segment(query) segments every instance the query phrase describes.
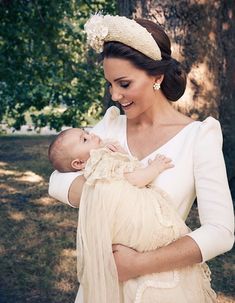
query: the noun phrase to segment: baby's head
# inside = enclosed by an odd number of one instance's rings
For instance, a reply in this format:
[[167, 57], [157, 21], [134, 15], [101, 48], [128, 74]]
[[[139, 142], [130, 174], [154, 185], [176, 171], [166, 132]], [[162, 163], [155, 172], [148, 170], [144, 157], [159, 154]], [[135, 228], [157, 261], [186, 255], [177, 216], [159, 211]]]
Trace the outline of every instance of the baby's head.
[[61, 172], [68, 172], [81, 170], [85, 167], [86, 163], [90, 156], [91, 149], [96, 149], [100, 147], [102, 142], [100, 138], [94, 134], [90, 134], [82, 129], [76, 128], [72, 128], [67, 130], [62, 131], [49, 146], [48, 155], [50, 161], [55, 169]]

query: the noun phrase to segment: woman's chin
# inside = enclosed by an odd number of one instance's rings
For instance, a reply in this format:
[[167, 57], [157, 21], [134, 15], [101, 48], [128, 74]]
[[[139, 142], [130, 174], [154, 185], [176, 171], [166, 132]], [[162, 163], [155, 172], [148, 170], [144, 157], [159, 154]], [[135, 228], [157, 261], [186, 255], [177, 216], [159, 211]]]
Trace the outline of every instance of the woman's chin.
[[128, 111], [126, 112], [125, 113], [125, 114], [128, 120], [129, 119], [134, 119], [138, 117], [140, 115], [134, 111]]

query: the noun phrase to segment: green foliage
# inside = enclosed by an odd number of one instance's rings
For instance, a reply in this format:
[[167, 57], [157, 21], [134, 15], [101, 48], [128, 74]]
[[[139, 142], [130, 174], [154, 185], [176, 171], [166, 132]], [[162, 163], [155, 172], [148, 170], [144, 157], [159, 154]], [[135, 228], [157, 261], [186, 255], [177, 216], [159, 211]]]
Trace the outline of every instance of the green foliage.
[[[92, 109], [94, 115], [97, 119], [102, 109], [102, 100], [104, 92], [103, 87], [102, 71], [96, 60], [97, 56], [91, 51], [87, 52], [83, 25], [91, 13], [102, 10], [106, 13], [115, 13], [115, 2], [106, 0], [94, 1], [85, 1], [65, 0], [55, 1], [37, 0], [33, 1], [27, 0], [0, 0], [0, 121], [3, 117], [7, 122], [17, 128], [25, 122], [25, 114], [32, 108], [42, 112], [38, 114], [32, 113], [32, 120], [38, 127], [48, 123], [52, 127], [58, 129], [63, 125], [75, 125], [89, 123], [87, 112]], [[57, 110], [60, 105], [64, 105], [65, 111]], [[50, 106], [50, 110], [45, 113], [44, 108]]]

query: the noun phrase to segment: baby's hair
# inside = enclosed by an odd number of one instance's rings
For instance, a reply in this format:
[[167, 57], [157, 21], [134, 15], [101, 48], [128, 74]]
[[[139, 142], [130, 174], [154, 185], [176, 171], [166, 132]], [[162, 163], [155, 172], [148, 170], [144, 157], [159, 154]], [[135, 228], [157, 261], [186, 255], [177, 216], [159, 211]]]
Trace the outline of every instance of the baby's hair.
[[48, 150], [48, 156], [49, 160], [54, 168], [60, 172], [68, 172], [75, 171], [71, 165], [72, 160], [64, 143], [64, 139], [65, 137], [71, 129], [72, 128], [65, 130], [60, 132], [56, 137], [51, 143]]

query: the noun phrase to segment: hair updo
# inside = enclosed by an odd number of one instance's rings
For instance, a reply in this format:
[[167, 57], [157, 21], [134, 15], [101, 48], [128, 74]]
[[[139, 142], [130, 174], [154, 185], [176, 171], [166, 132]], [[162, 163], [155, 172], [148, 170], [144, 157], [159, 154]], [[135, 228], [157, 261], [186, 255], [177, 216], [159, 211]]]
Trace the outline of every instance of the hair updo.
[[184, 93], [186, 86], [186, 75], [181, 66], [179, 62], [171, 57], [171, 45], [170, 41], [168, 37], [164, 31], [160, 26], [149, 20], [143, 19], [136, 19], [135, 21], [139, 24], [147, 29], [152, 35], [159, 47], [161, 51], [162, 61], [154, 60], [146, 56], [140, 52], [122, 43], [118, 42], [104, 42], [104, 49], [102, 54], [102, 58], [118, 58], [125, 59], [131, 62], [135, 67], [145, 71], [150, 76], [164, 75], [164, 78], [161, 84], [161, 89], [167, 99], [171, 101], [177, 101]]

